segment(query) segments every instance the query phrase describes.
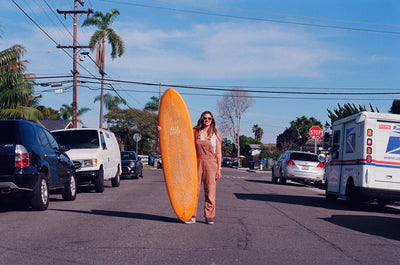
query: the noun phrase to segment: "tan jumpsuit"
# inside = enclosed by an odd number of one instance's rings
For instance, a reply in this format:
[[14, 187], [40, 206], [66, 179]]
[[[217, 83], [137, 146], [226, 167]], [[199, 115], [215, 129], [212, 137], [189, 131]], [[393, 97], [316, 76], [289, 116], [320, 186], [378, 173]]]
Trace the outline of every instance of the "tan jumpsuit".
[[[202, 181], [204, 186], [205, 201], [204, 208], [204, 218], [215, 218], [215, 209], [216, 187], [216, 176], [218, 168], [216, 156], [211, 140], [207, 139], [203, 140], [199, 138], [195, 140], [195, 143], [197, 156], [198, 172], [198, 194], [200, 193]], [[197, 201], [195, 210], [193, 216], [195, 217], [197, 213]]]

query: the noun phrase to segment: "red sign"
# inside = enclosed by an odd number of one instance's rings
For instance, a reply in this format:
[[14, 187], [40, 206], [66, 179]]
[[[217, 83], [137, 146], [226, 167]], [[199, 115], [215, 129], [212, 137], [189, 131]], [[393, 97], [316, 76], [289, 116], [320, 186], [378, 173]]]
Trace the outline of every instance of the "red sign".
[[391, 125], [379, 124], [379, 129], [390, 130], [391, 129]]
[[309, 135], [314, 139], [317, 139], [321, 137], [322, 135], [322, 130], [321, 128], [317, 126], [312, 126], [314, 127], [311, 127], [309, 131]]

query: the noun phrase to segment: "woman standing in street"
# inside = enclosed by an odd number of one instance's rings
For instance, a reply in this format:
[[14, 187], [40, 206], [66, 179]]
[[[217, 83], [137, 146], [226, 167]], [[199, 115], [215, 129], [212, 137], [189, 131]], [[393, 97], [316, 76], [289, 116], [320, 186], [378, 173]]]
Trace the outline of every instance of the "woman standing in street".
[[[205, 222], [208, 224], [214, 224], [216, 191], [216, 181], [221, 178], [221, 163], [222, 159], [221, 150], [221, 137], [215, 127], [215, 121], [210, 111], [206, 111], [201, 114], [201, 116], [193, 130], [194, 131], [195, 145], [197, 155], [198, 175], [198, 195], [200, 192], [202, 182], [205, 196], [204, 212]], [[196, 223], [197, 206], [197, 202], [193, 217], [187, 223]]]

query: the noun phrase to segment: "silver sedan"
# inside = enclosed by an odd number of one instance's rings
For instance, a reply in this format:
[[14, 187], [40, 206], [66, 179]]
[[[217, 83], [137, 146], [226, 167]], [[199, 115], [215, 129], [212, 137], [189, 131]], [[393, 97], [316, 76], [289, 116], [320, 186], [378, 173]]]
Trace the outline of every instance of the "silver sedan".
[[288, 179], [297, 181], [299, 180], [308, 182], [312, 182], [316, 185], [319, 185], [323, 183], [325, 171], [323, 163], [319, 160], [318, 155], [312, 153], [300, 151], [285, 151], [273, 165], [272, 170], [272, 182], [275, 183], [279, 180], [281, 184], [285, 184]]

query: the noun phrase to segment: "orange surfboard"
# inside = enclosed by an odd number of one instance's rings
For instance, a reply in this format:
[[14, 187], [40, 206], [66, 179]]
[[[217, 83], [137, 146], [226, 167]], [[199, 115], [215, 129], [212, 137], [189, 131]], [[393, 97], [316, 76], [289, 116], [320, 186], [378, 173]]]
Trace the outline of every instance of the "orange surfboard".
[[184, 222], [190, 220], [194, 212], [197, 201], [197, 161], [192, 124], [188, 110], [184, 101], [178, 92], [171, 88], [166, 90], [161, 99], [159, 111], [159, 125], [162, 129], [159, 133], [160, 139], [161, 156], [162, 160], [164, 176], [168, 194], [170, 201], [175, 213], [180, 220]]

